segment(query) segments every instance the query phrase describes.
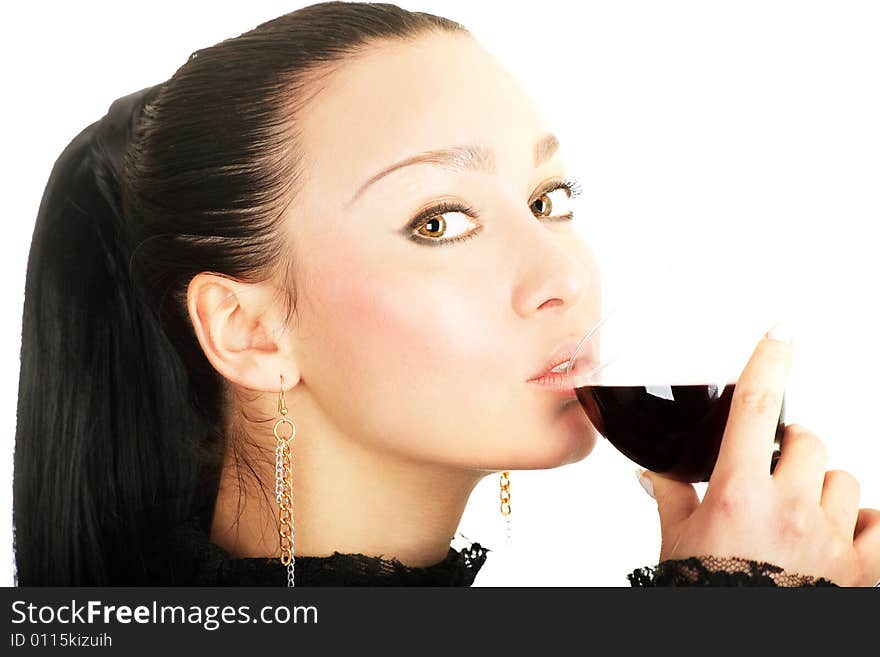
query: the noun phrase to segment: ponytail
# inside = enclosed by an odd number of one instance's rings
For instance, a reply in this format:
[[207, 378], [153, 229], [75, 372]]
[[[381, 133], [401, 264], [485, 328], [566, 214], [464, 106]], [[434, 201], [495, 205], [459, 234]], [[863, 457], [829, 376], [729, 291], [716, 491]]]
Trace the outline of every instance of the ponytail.
[[120, 210], [120, 175], [123, 156], [142, 107], [160, 89], [157, 85], [115, 100], [103, 118], [87, 127], [63, 150], [50, 175], [38, 213], [28, 260], [23, 318], [14, 467], [14, 542], [18, 585], [137, 585], [147, 581], [147, 563], [162, 546], [162, 536], [181, 520], [202, 507], [211, 492], [199, 489], [200, 473], [195, 448], [206, 428], [190, 404], [186, 369], [135, 288], [129, 270], [133, 234]]

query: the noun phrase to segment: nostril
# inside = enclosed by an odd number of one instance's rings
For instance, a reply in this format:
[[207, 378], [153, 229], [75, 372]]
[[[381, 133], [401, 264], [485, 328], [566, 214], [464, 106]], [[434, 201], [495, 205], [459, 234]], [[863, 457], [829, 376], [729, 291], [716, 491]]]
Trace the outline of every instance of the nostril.
[[540, 307], [539, 305], [539, 310], [543, 309], [546, 307], [550, 307], [558, 305], [563, 303], [562, 299], [554, 298], [544, 302]]

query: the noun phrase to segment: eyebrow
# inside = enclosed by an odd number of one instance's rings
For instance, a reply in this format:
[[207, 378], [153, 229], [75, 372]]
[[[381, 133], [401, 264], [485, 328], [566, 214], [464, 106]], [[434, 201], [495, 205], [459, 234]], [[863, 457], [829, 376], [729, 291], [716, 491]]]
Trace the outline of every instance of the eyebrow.
[[[368, 187], [387, 175], [401, 168], [418, 164], [428, 164], [449, 169], [453, 171], [463, 171], [467, 170], [494, 173], [496, 168], [495, 155], [491, 148], [480, 144], [474, 144], [430, 150], [420, 153], [393, 164], [374, 175], [361, 186], [344, 206], [346, 208], [353, 204]], [[538, 139], [534, 149], [534, 166], [537, 167], [552, 157], [558, 149], [560, 144], [558, 140], [551, 132]]]

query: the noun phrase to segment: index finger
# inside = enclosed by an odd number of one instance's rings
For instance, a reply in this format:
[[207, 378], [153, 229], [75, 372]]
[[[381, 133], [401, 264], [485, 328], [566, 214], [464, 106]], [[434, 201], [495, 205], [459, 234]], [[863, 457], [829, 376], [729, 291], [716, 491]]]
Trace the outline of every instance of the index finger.
[[736, 383], [731, 401], [730, 411], [716, 463], [709, 481], [749, 478], [770, 478], [770, 459], [781, 409], [786, 380], [790, 371], [792, 359], [791, 336], [783, 325], [777, 324], [760, 341]]

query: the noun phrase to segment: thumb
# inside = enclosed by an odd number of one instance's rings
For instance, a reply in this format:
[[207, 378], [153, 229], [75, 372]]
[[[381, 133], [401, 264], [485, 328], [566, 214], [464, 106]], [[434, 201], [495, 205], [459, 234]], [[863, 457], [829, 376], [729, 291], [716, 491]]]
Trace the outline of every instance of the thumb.
[[661, 523], [661, 527], [670, 527], [689, 517], [699, 505], [699, 499], [695, 489], [692, 484], [667, 478], [648, 470], [637, 468], [637, 475], [640, 482], [647, 492], [656, 500]]

